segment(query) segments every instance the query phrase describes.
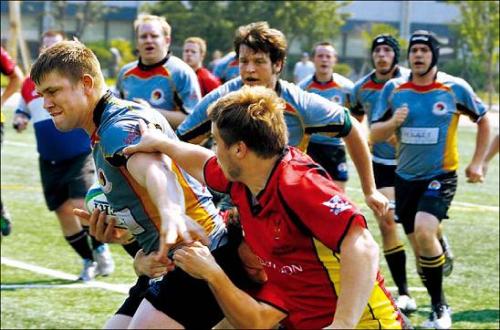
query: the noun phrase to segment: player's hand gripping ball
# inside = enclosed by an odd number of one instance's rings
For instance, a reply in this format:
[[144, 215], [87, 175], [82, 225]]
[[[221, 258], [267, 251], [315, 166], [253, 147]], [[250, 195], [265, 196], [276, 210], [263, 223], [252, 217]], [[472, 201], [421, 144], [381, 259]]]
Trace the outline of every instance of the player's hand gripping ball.
[[91, 214], [97, 206], [101, 212], [105, 212], [107, 214], [106, 223], [108, 223], [111, 217], [114, 217], [116, 221], [115, 226], [117, 228], [123, 229], [127, 229], [125, 222], [115, 215], [113, 210], [110, 206], [100, 184], [96, 182], [89, 189], [86, 195], [85, 200], [85, 204], [87, 211]]

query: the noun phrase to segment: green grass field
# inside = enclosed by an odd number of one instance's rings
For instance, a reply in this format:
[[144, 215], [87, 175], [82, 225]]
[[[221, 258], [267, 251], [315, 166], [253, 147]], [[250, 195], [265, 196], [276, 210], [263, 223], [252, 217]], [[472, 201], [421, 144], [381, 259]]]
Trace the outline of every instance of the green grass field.
[[[445, 279], [445, 289], [448, 300], [453, 310], [453, 328], [499, 329], [499, 168], [498, 157], [492, 162], [485, 184], [472, 185], [465, 182], [463, 171], [471, 155], [475, 137], [473, 128], [461, 127], [459, 135], [461, 160], [459, 188], [450, 211], [451, 220], [445, 222], [445, 229], [456, 256], [455, 267], [451, 276]], [[46, 209], [41, 189], [37, 161], [37, 156], [32, 128], [22, 134], [17, 134], [10, 126], [11, 115], [7, 114], [6, 131], [1, 157], [1, 186], [3, 202], [8, 208], [14, 220], [13, 234], [1, 240], [1, 259], [6, 258], [71, 274], [78, 274], [81, 268], [79, 259], [63, 239], [55, 216]], [[14, 328], [101, 328], [106, 320], [120, 305], [126, 294], [101, 288], [75, 286], [74, 282], [7, 265], [2, 261], [1, 272], [1, 329]], [[129, 285], [135, 278], [130, 259], [119, 246], [111, 246], [117, 266], [116, 272], [108, 278], [98, 278], [98, 282]], [[415, 272], [414, 257], [409, 253], [408, 263], [409, 285], [420, 289], [413, 292], [420, 309], [410, 317], [416, 326], [425, 320], [430, 310], [427, 294], [421, 290], [421, 284]], [[362, 206], [362, 197], [351, 165], [351, 180], [348, 185], [348, 196]], [[367, 208], [363, 207], [373, 234], [379, 242], [380, 237], [374, 218]], [[394, 286], [382, 257], [381, 266], [388, 287]]]

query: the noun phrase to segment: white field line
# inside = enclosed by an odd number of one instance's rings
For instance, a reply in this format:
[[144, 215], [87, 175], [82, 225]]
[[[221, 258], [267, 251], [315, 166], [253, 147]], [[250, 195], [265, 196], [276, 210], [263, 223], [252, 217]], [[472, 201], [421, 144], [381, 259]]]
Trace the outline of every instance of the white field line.
[[[119, 284], [113, 284], [96, 281], [92, 281], [84, 283], [74, 283], [65, 285], [57, 284], [52, 285], [44, 284], [26, 284], [22, 285], [16, 284], [1, 284], [1, 289], [28, 289], [51, 288], [60, 288], [75, 289], [92, 287], [93, 288], [98, 288], [121, 293], [127, 293], [131, 285]], [[1, 262], [2, 264], [53, 277], [72, 281], [76, 281], [78, 277], [74, 275], [30, 264], [8, 258], [2, 257]], [[412, 287], [408, 289], [413, 292], [424, 292], [427, 290], [422, 287]], [[397, 287], [387, 287], [388, 290], [393, 291], [397, 291]]]
[[[72, 281], [78, 281], [78, 276], [59, 271], [38, 266], [5, 257], [1, 257], [1, 264], [29, 271], [36, 273], [45, 275], [56, 278], [61, 279]], [[52, 287], [65, 287], [72, 286], [78, 288], [78, 287], [95, 288], [105, 289], [105, 290], [127, 294], [129, 289], [132, 285], [122, 284], [114, 284], [97, 281], [90, 281], [90, 282], [70, 284], [68, 285], [52, 285]], [[4, 288], [11, 288], [12, 286], [2, 284], [1, 287]], [[35, 287], [38, 285], [29, 284], [22, 287]]]

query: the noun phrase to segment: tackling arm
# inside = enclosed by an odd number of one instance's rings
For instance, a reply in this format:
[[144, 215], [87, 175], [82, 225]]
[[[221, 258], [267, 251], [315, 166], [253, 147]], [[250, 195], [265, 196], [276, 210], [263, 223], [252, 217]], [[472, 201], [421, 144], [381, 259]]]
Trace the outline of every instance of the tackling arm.
[[333, 322], [329, 328], [348, 329], [355, 329], [366, 306], [372, 291], [376, 278], [378, 269], [379, 255], [378, 247], [368, 230], [357, 225], [353, 225], [349, 230], [341, 245], [341, 254], [340, 281], [342, 285], [338, 299], [336, 311]]
[[257, 301], [234, 285], [217, 263], [211, 254], [208, 248], [198, 243], [195, 243], [191, 246], [186, 246], [175, 251], [174, 258], [175, 264], [194, 277], [203, 279], [207, 281], [211, 290], [229, 322], [236, 328], [261, 329], [274, 327], [280, 321], [287, 316], [285, 313], [268, 304]]
[[[139, 125], [141, 133], [141, 139], [138, 144], [127, 147], [123, 150], [124, 154], [131, 155], [138, 152], [149, 153], [159, 152], [167, 155], [192, 176], [200, 182], [205, 184], [203, 169], [206, 161], [214, 155], [213, 152], [200, 146], [168, 138], [160, 131], [153, 127], [147, 127], [145, 123], [141, 121]], [[144, 169], [139, 168], [139, 170], [144, 173]]]

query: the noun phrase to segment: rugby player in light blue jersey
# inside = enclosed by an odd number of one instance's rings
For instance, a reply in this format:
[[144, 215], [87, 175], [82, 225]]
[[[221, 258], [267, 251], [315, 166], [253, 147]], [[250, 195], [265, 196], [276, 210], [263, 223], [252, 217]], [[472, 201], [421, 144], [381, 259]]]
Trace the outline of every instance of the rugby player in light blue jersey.
[[[372, 156], [372, 162], [377, 189], [391, 201], [390, 211], [383, 217], [376, 216], [382, 238], [383, 252], [393, 279], [398, 289], [398, 296], [396, 300], [396, 304], [400, 310], [407, 314], [416, 311], [416, 301], [411, 297], [408, 289], [406, 269], [406, 255], [403, 242], [400, 241], [397, 229], [397, 225], [394, 220], [394, 189], [395, 171], [397, 162], [395, 146], [387, 141], [371, 144]], [[371, 50], [371, 59], [374, 69], [355, 83], [351, 107], [351, 114], [361, 122], [367, 117], [368, 126], [370, 125], [374, 108], [384, 85], [391, 78], [409, 75], [409, 70], [398, 65], [400, 50], [399, 42], [393, 36], [386, 34], [376, 36], [372, 41]]]
[[[129, 145], [137, 143], [141, 138], [140, 122], [159, 130], [168, 138], [177, 139], [176, 135], [162, 115], [152, 108], [116, 98], [106, 88], [99, 63], [93, 52], [78, 41], [62, 41], [44, 51], [31, 68], [31, 77], [36, 85], [36, 90], [44, 98], [44, 106], [50, 114], [57, 129], [63, 132], [82, 127], [91, 138], [98, 180], [115, 216], [124, 222], [146, 254], [156, 253], [157, 259], [171, 268], [170, 252], [182, 244], [200, 240], [209, 246], [216, 258], [220, 257], [236, 281], [245, 281], [244, 271], [237, 253], [237, 247], [229, 243], [225, 225], [213, 203], [207, 189], [166, 156], [158, 153], [138, 153], [126, 158], [121, 150]], [[176, 267], [160, 279], [149, 285], [149, 278], [140, 277], [122, 306], [105, 326], [109, 328], [198, 328], [212, 328], [223, 318], [223, 314], [205, 282], [195, 279]], [[96, 207], [90, 221], [92, 227], [100, 210]], [[99, 218], [99, 223], [105, 228], [105, 219], [103, 212]], [[115, 229], [111, 222], [110, 230]]]
[[490, 133], [490, 124], [484, 105], [477, 97], [470, 86], [463, 80], [438, 71], [439, 43], [433, 34], [427, 31], [416, 31], [409, 39], [408, 58], [411, 70], [411, 76], [391, 79], [384, 87], [378, 103], [374, 110], [371, 136], [374, 141], [384, 141], [395, 133], [399, 143], [395, 185], [396, 214], [414, 248], [418, 263], [417, 267], [421, 273], [431, 300], [432, 310], [429, 319], [422, 325], [426, 327], [444, 329], [450, 328], [452, 324], [450, 309], [444, 295], [443, 284], [443, 266], [445, 258], [438, 236], [439, 223], [447, 217], [447, 212], [456, 191], [458, 162], [457, 133], [459, 117], [463, 113], [477, 123], [478, 130], [473, 157], [465, 172], [469, 182], [480, 182], [483, 178], [482, 168]]
[[[322, 42], [315, 46], [313, 52], [313, 61], [315, 68], [315, 73], [298, 83], [298, 86], [304, 90], [321, 96], [329, 100], [350, 109], [350, 100], [354, 84], [347, 78], [337, 73], [332, 72], [337, 62], [337, 52], [331, 43], [327, 42]], [[330, 137], [315, 133], [311, 137], [307, 150], [307, 154], [314, 160], [324, 167], [338, 186], [343, 190], [348, 179], [348, 172], [346, 158], [345, 146], [340, 138]]]
[[218, 61], [213, 70], [213, 74], [219, 78], [221, 82], [225, 82], [239, 76], [239, 66], [238, 59], [235, 52], [231, 51]]
[[334, 136], [343, 137], [351, 157], [358, 171], [366, 203], [378, 214], [385, 214], [388, 208], [388, 200], [376, 190], [372, 170], [367, 143], [356, 120], [351, 120], [348, 109], [314, 94], [303, 91], [298, 86], [278, 78], [284, 64], [287, 46], [285, 37], [280, 31], [270, 28], [266, 22], [259, 22], [239, 27], [234, 43], [240, 66], [240, 76], [226, 83], [203, 98], [194, 110], [178, 128], [177, 132], [181, 140], [200, 142], [200, 137], [209, 134], [211, 125], [207, 113], [208, 107], [216, 100], [232, 91], [238, 90], [244, 85], [262, 85], [275, 90], [286, 103], [285, 119], [289, 132], [289, 144], [305, 150], [311, 134], [320, 132]]
[[144, 100], [163, 114], [173, 128], [177, 127], [192, 110], [202, 97], [197, 77], [192, 68], [180, 59], [169, 52], [171, 37], [171, 29], [165, 18], [152, 15], [140, 15], [134, 23], [139, 59], [124, 66], [118, 74], [116, 87], [121, 97], [127, 100]]

